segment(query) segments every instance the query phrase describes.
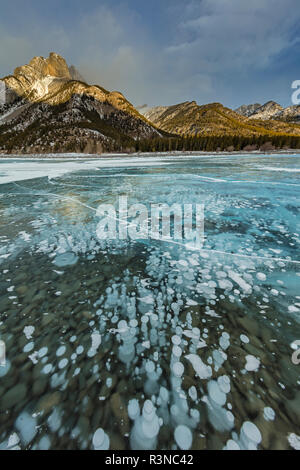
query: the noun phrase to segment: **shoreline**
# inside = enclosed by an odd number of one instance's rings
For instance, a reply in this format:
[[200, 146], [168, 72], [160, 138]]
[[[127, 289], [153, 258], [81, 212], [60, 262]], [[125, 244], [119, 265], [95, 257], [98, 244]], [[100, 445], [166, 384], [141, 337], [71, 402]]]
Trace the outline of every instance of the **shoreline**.
[[92, 154], [76, 153], [58, 153], [54, 154], [50, 153], [38, 154], [0, 154], [0, 160], [7, 160], [11, 159], [16, 160], [65, 160], [76, 159], [80, 160], [91, 159], [98, 160], [112, 158], [118, 158], [122, 157], [126, 158], [131, 157], [138, 157], [142, 158], [151, 157], [176, 157], [180, 156], [185, 157], [197, 157], [229, 156], [270, 155], [268, 156], [277, 155], [300, 155], [300, 149], [290, 149], [288, 150], [259, 151], [260, 150], [252, 151], [214, 152], [196, 151], [190, 151], [186, 152], [182, 151], [166, 152], [157, 152], [115, 153]]

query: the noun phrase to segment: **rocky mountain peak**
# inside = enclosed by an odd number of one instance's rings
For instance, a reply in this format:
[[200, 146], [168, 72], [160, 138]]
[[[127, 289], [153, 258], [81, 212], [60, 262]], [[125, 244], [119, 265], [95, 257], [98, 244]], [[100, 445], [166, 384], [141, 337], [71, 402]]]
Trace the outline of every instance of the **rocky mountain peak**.
[[46, 77], [60, 78], [71, 79], [71, 75], [67, 63], [63, 57], [55, 53], [51, 52], [48, 58], [46, 58], [39, 56], [35, 57], [26, 65], [16, 68], [13, 75], [17, 78], [22, 77], [28, 78], [29, 80], [34, 79], [42, 79]]
[[253, 104], [245, 105], [241, 105], [239, 108], [235, 109], [235, 112], [246, 117], [248, 117], [252, 115], [259, 107], [260, 109], [262, 105], [259, 103], [255, 103]]
[[6, 77], [2, 80], [7, 90], [6, 95], [10, 97], [10, 102], [20, 98], [25, 99], [31, 103], [38, 102], [44, 102], [51, 105], [57, 105], [69, 101], [74, 95], [85, 96], [90, 96], [100, 102], [108, 102], [117, 109], [127, 112], [139, 119], [145, 121], [145, 117], [141, 116], [131, 103], [124, 97], [122, 93], [116, 91], [110, 92], [99, 86], [91, 86], [87, 84], [74, 65], [69, 67], [66, 61], [60, 54], [50, 52], [48, 59], [41, 56], [36, 56], [26, 65], [16, 68], [13, 75]]
[[263, 119], [261, 120], [271, 119], [281, 112], [284, 108], [276, 102], [274, 101], [268, 101], [262, 106], [256, 109], [252, 115], [251, 114], [250, 119]]
[[161, 135], [159, 131], [140, 114], [122, 93], [115, 91], [111, 92], [98, 85], [88, 85], [74, 66], [69, 67], [65, 59], [52, 51], [47, 58], [36, 56], [27, 64], [15, 69], [14, 74], [0, 80], [3, 98], [0, 104], [0, 151], [34, 152], [65, 151], [78, 151], [97, 152], [101, 149], [108, 150], [135, 149], [135, 139], [139, 138], [143, 139]]

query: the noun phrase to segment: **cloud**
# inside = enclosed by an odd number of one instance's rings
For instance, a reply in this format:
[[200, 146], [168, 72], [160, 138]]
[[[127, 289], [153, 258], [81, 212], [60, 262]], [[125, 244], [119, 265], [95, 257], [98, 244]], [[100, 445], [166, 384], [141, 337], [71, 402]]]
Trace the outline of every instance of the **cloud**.
[[[165, 0], [161, 2], [153, 0], [151, 4], [132, 0], [114, 2], [87, 0], [88, 8], [79, 7], [80, 2], [73, 0], [73, 8], [67, 8], [55, 0], [51, 3], [45, 0], [48, 10], [52, 4], [52, 15], [43, 15], [34, 0], [27, 0], [33, 7], [23, 22], [21, 14], [13, 17], [10, 25], [5, 12], [0, 20], [0, 75], [6, 75], [19, 65], [26, 63], [35, 55], [47, 55], [51, 50], [60, 53], [71, 63], [92, 83], [97, 83], [110, 90], [120, 90], [133, 104], [165, 105], [195, 99], [200, 103], [220, 100], [231, 107], [251, 100], [260, 101], [287, 95], [289, 91], [283, 92], [279, 87], [289, 87], [289, 82], [299, 78], [295, 73], [295, 66], [290, 68], [286, 58], [291, 57], [299, 42], [300, 11], [298, 7], [298, 0], [253, 0], [249, 2], [237, 0]], [[274, 70], [283, 59], [287, 67], [277, 67], [275, 78]]]
[[238, 70], [244, 67], [266, 67], [283, 51], [295, 44], [294, 31], [300, 19], [300, 11], [296, 0], [279, 1], [275, 0], [253, 0], [249, 2], [242, 2], [238, 0], [203, 0], [196, 6], [193, 1], [186, 10], [193, 13], [193, 17], [185, 20], [178, 25], [183, 37], [190, 37], [190, 41], [178, 42], [165, 50], [171, 54], [184, 54], [197, 60], [211, 72], [215, 72], [222, 69], [234, 68]]

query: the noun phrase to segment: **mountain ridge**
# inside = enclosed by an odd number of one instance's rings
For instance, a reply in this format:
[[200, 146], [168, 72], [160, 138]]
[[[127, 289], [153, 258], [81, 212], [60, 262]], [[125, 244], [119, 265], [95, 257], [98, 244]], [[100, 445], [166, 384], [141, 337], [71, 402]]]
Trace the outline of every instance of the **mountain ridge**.
[[[203, 105], [199, 105], [194, 101], [163, 107], [155, 107], [144, 112], [145, 117], [159, 128], [167, 132], [184, 136], [192, 136], [197, 137], [205, 135], [213, 135], [217, 136], [224, 135], [238, 135], [248, 137], [262, 134], [263, 135], [271, 133], [277, 134], [281, 133], [295, 135], [300, 135], [300, 126], [293, 123], [276, 120], [259, 118], [259, 115], [253, 115], [253, 118], [244, 116], [224, 106], [220, 103], [211, 103]], [[266, 113], [266, 108], [261, 111]]]
[[[136, 151], [142, 148], [173, 148], [168, 139], [202, 139], [202, 143], [189, 142], [189, 147], [207, 147], [206, 136], [210, 139], [208, 148], [219, 147], [245, 146], [251, 148], [258, 147], [269, 138], [282, 148], [292, 142], [297, 145], [291, 138], [300, 138], [300, 127], [297, 123], [300, 118], [300, 106], [284, 108], [274, 101], [270, 101], [264, 104], [243, 105], [235, 111], [218, 103], [198, 105], [196, 101], [187, 101], [174, 105], [149, 108], [145, 105], [137, 109], [118, 91], [108, 91], [100, 85], [91, 85], [85, 82], [83, 77], [74, 65], [69, 66], [64, 58], [58, 54], [51, 52], [48, 57], [36, 56], [27, 64], [16, 68], [13, 74], [0, 80], [0, 153], [45, 153], [82, 152], [97, 153], [114, 151], [129, 152]], [[186, 144], [182, 141], [177, 144], [183, 148]], [[157, 142], [164, 137], [164, 143]]]
[[243, 105], [235, 110], [238, 113], [251, 119], [265, 119], [263, 120], [273, 119], [285, 122], [291, 122], [300, 123], [300, 105], [295, 105], [284, 108], [275, 101], [269, 101], [262, 105], [257, 106], [257, 104]]
[[13, 152], [27, 153], [34, 152], [46, 152], [55, 149], [62, 151], [82, 151], [87, 148], [96, 153], [104, 151], [132, 151], [135, 147], [135, 139], [142, 138], [158, 137], [163, 134], [131, 105], [121, 92], [115, 91], [111, 92], [98, 85], [90, 85], [73, 77], [82, 77], [74, 66], [69, 67], [63, 57], [55, 53], [50, 53], [48, 58], [38, 56], [33, 58], [28, 64], [16, 68], [13, 75], [4, 78], [0, 80], [4, 89], [4, 102], [0, 108], [0, 153]]

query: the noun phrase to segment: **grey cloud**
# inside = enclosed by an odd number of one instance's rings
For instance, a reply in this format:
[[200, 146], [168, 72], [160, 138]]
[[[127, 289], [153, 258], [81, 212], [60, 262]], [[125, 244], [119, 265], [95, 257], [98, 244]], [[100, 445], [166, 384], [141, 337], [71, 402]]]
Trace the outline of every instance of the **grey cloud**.
[[279, 1], [271, 0], [256, 0], [249, 2], [245, 2], [238, 0], [202, 0], [197, 8], [197, 16], [186, 20], [179, 25], [183, 36], [189, 33], [193, 38], [189, 41], [179, 42], [168, 48], [167, 52], [179, 54], [181, 53], [196, 57], [212, 71], [224, 68], [251, 66], [262, 67], [268, 66], [275, 56], [294, 44], [294, 39], [292, 35], [294, 27], [300, 19], [300, 11], [296, 0]]
[[[300, 20], [300, 12], [297, 0], [253, 0], [249, 2], [238, 0], [191, 0], [187, 2], [173, 0], [165, 3], [168, 20], [165, 26], [167, 33], [160, 45], [152, 29], [146, 31], [137, 13], [128, 7], [120, 5], [118, 9], [112, 7], [107, 3], [73, 21], [72, 25], [64, 28], [49, 24], [43, 19], [25, 23], [21, 35], [14, 34], [1, 24], [0, 75], [6, 75], [16, 67], [28, 61], [33, 55], [46, 55], [52, 50], [64, 55], [70, 64], [74, 64], [90, 83], [97, 83], [110, 90], [120, 90], [134, 104], [146, 102], [150, 105], [164, 105], [195, 99], [200, 103], [231, 100], [236, 96], [248, 102], [247, 95], [251, 90], [255, 100], [262, 100], [258, 90], [258, 80], [276, 62], [278, 55], [297, 47], [299, 40], [297, 36], [297, 24]], [[275, 92], [281, 85], [282, 80], [278, 77], [272, 81]], [[267, 84], [261, 94], [267, 90], [271, 93], [272, 87]], [[238, 102], [224, 104], [238, 106]]]

